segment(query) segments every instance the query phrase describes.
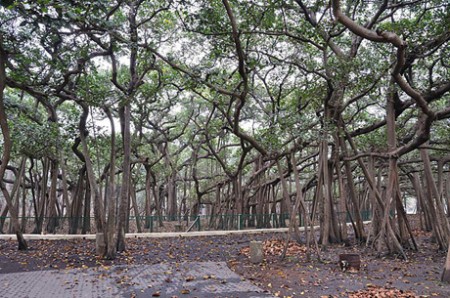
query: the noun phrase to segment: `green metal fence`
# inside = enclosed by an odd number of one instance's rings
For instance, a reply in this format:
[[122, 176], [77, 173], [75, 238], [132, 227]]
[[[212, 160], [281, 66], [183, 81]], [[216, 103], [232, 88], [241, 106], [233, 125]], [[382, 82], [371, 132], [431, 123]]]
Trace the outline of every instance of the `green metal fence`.
[[[271, 229], [286, 227], [289, 226], [290, 214], [270, 214], [228, 214], [208, 215], [186, 216], [130, 216], [126, 229], [127, 233], [141, 233], [199, 231], [224, 230]], [[20, 217], [19, 222], [24, 233], [44, 233], [67, 234], [88, 234], [95, 233], [95, 217]], [[0, 233], [12, 233], [10, 217], [0, 217]], [[340, 220], [344, 218], [348, 223], [355, 216], [346, 212], [336, 214]], [[364, 211], [360, 213], [363, 221], [368, 221], [371, 217], [371, 211]], [[304, 226], [305, 221], [302, 214], [296, 214], [297, 219], [301, 226]], [[319, 224], [319, 218], [314, 218], [314, 223]]]

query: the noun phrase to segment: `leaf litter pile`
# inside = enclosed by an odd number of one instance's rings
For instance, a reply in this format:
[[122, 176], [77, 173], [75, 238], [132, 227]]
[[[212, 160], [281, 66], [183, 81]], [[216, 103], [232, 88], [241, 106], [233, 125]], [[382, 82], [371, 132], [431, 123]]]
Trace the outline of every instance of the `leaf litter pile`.
[[[282, 261], [280, 257], [284, 249], [285, 241], [282, 234], [256, 234], [254, 235], [236, 235], [205, 237], [146, 239], [127, 239], [127, 251], [119, 254], [113, 262], [95, 256], [95, 242], [91, 240], [40, 240], [28, 241], [31, 249], [27, 251], [16, 251], [16, 241], [0, 241], [0, 274], [14, 272], [55, 269], [96, 267], [106, 270], [114, 265], [126, 265], [195, 262], [207, 261], [220, 262], [227, 262], [228, 266], [238, 274], [277, 297], [349, 297], [353, 298], [372, 297], [450, 297], [450, 286], [439, 282], [440, 275], [445, 259], [445, 252], [438, 251], [435, 244], [428, 241], [430, 234], [419, 234], [420, 252], [408, 251], [408, 260], [404, 261], [392, 256], [379, 257], [371, 248], [355, 245], [347, 247], [340, 245], [331, 245], [320, 253], [320, 261], [312, 248], [310, 249], [311, 259], [307, 258], [305, 245], [290, 241], [286, 251], [286, 256]], [[338, 256], [343, 253], [358, 253], [361, 257], [361, 271], [354, 273], [343, 272], [339, 267]], [[254, 240], [263, 242], [264, 260], [259, 264], [252, 264], [249, 260], [249, 243]], [[125, 279], [119, 283], [127, 287], [127, 280]], [[215, 279], [213, 275], [204, 277]], [[186, 283], [191, 279], [187, 275]], [[189, 294], [187, 289], [182, 294]], [[159, 294], [155, 291], [155, 297]]]
[[410, 291], [405, 291], [397, 289], [389, 289], [376, 286], [368, 285], [367, 289], [358, 291], [351, 293], [350, 292], [348, 298], [385, 298], [390, 297], [407, 298], [418, 297], [414, 292]]
[[[268, 239], [263, 242], [263, 247], [264, 255], [269, 256], [281, 256], [286, 242], [279, 239]], [[296, 256], [303, 253], [306, 253], [307, 250], [305, 246], [292, 241], [290, 241], [287, 248], [286, 252], [286, 256]], [[246, 246], [241, 249], [239, 253], [249, 256], [250, 251], [250, 247]]]
[[[439, 282], [442, 267], [445, 261], [445, 252], [438, 251], [436, 245], [429, 242], [429, 234], [418, 233], [417, 238], [421, 246], [420, 252], [408, 251], [408, 260], [404, 261], [394, 256], [387, 256], [381, 257], [371, 248], [365, 246], [353, 245], [347, 247], [340, 245], [330, 245], [327, 249], [320, 252], [320, 261], [314, 249], [310, 248], [311, 259], [306, 256], [307, 250], [305, 245], [290, 240], [287, 248], [285, 257], [282, 261], [281, 256], [285, 248], [286, 240], [277, 238], [266, 239], [263, 243], [264, 260], [259, 264], [252, 264], [249, 257], [250, 249], [248, 245], [240, 249], [238, 256], [229, 262], [229, 266], [236, 272], [251, 280], [260, 287], [270, 290], [277, 297], [318, 297], [323, 298], [332, 297], [372, 298], [397, 297], [401, 298], [412, 297], [450, 297], [450, 286]], [[344, 253], [357, 254], [361, 256], [361, 270], [352, 273], [342, 271], [339, 265], [339, 255]]]

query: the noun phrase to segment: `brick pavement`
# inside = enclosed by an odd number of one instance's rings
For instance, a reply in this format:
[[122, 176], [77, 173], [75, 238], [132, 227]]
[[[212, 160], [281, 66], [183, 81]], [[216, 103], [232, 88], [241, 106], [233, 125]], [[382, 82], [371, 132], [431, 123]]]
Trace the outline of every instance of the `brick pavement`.
[[0, 297], [13, 298], [89, 297], [156, 297], [159, 293], [159, 297], [197, 297], [201, 298], [224, 297], [241, 297], [246, 298], [255, 297], [272, 297], [257, 287], [230, 270], [224, 262], [189, 262], [187, 263], [163, 263], [155, 265], [142, 265], [101, 267], [61, 270], [47, 270], [18, 273], [0, 274]]

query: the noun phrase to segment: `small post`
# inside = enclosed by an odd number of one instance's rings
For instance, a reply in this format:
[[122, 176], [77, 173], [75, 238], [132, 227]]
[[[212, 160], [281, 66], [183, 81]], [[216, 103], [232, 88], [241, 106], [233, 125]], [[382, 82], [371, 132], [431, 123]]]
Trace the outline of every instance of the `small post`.
[[238, 230], [241, 230], [242, 226], [242, 214], [238, 214]]
[[262, 241], [251, 241], [250, 244], [250, 262], [254, 264], [262, 263], [264, 255], [263, 249], [263, 245]]
[[355, 273], [359, 272], [361, 264], [360, 254], [340, 254], [339, 257], [339, 264], [342, 271], [351, 273]]
[[105, 238], [103, 233], [96, 233], [96, 254], [99, 256], [104, 256], [106, 252], [106, 247]]

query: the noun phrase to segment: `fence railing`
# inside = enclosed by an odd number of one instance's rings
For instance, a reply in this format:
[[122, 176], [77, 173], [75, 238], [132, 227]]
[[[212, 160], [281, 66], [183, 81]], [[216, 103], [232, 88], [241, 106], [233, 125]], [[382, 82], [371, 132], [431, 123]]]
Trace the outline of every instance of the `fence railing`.
[[[127, 233], [181, 232], [188, 231], [235, 230], [280, 228], [289, 226], [290, 214], [280, 214], [272, 213], [270, 214], [226, 214], [186, 216], [159, 216], [155, 215], [149, 216], [130, 216], [126, 227], [125, 228]], [[38, 234], [42, 233], [61, 234], [91, 234], [96, 233], [95, 224], [95, 217], [19, 217], [19, 222], [24, 233]], [[11, 222], [11, 217], [0, 217], [0, 233], [12, 233]], [[347, 212], [337, 213], [340, 222], [350, 222], [351, 218], [355, 219], [354, 215]], [[370, 220], [371, 215], [371, 211], [362, 211], [361, 216], [364, 221]], [[302, 214], [296, 214], [297, 219], [301, 226], [304, 226], [305, 222]], [[314, 218], [315, 224], [319, 224], [319, 217]]]

